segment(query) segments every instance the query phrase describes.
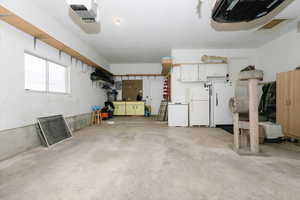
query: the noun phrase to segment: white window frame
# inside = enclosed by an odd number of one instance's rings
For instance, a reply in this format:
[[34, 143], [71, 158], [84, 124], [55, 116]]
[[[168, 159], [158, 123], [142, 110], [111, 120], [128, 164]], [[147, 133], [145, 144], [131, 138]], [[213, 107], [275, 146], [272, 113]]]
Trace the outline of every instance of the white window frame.
[[[70, 83], [71, 83], [70, 76], [70, 67], [68, 66], [55, 61], [41, 56], [34, 53], [28, 51], [24, 51], [24, 58], [26, 54], [42, 59], [46, 61], [46, 74], [45, 72], [46, 80], [46, 85], [45, 90], [34, 90], [25, 88], [25, 78], [24, 81], [24, 87], [25, 91], [32, 92], [42, 93], [59, 94], [67, 95], [71, 94]], [[65, 92], [54, 92], [49, 90], [49, 84], [50, 80], [49, 79], [49, 62], [51, 62], [65, 68], [66, 69], [65, 74]], [[25, 69], [25, 60], [24, 62], [24, 71]], [[24, 72], [24, 78], [25, 76], [25, 70]]]

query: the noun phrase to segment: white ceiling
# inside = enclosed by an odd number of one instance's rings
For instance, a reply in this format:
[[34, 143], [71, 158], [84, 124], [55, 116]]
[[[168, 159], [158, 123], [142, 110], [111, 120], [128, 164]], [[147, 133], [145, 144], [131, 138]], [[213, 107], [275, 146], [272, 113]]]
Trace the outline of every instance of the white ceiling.
[[[220, 48], [255, 48], [268, 41], [273, 39], [278, 36], [269, 32], [263, 33], [259, 33], [254, 30], [227, 32], [218, 32], [213, 29], [210, 24], [211, 6], [211, 0], [203, 0], [202, 11], [202, 16], [199, 20], [196, 10], [198, 0], [99, 0], [101, 20], [101, 32], [97, 34], [85, 34], [79, 27], [73, 23], [68, 15], [68, 7], [64, 0], [57, 0], [45, 1], [35, 0], [36, 4], [48, 14], [54, 17], [65, 27], [74, 33], [83, 40], [92, 46], [111, 63], [120, 63], [159, 62], [161, 56], [169, 55], [172, 48], [188, 49], [193, 48], [205, 49]], [[280, 17], [296, 18], [300, 16], [300, 1], [296, 0], [285, 9], [280, 15]], [[120, 26], [116, 26], [113, 22], [113, 17], [120, 17], [122, 21]]]

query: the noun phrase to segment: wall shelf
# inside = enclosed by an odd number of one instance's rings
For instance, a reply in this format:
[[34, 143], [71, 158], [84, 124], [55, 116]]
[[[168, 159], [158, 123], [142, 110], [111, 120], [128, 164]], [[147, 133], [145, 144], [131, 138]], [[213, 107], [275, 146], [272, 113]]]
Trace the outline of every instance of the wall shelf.
[[116, 77], [148, 77], [146, 76], [151, 77], [162, 77], [165, 75], [159, 74], [125, 74], [123, 75], [113, 75]]
[[163, 63], [162, 61], [161, 65], [162, 63], [162, 73], [160, 73], [164, 76], [167, 76], [169, 74], [170, 70], [172, 67], [172, 63]]

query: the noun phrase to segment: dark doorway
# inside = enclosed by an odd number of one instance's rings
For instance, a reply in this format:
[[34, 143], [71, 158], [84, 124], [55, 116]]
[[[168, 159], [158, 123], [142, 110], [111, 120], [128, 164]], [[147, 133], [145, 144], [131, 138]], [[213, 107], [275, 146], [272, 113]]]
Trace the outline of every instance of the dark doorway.
[[139, 92], [143, 90], [143, 80], [123, 80], [122, 83], [122, 99], [128, 101], [135, 101], [137, 96]]

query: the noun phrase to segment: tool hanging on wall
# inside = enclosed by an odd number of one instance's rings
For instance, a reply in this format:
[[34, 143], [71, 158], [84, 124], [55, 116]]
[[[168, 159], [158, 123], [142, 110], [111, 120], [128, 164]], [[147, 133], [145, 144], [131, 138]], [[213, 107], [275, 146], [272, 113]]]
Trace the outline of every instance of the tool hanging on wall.
[[169, 83], [168, 79], [166, 79], [164, 80], [163, 89], [163, 96], [165, 100], [168, 100], [169, 98]]

